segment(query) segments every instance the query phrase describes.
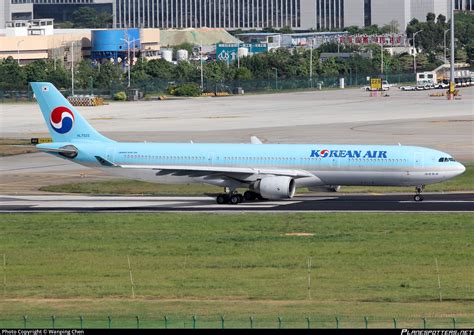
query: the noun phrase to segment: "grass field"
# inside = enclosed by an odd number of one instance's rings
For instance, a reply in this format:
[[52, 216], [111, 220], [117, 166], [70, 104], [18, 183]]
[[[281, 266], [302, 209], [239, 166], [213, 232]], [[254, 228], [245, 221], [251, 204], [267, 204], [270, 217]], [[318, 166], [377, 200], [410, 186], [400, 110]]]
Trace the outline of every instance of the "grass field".
[[[212, 326], [219, 326], [219, 316], [224, 314], [230, 328], [232, 322], [248, 328], [250, 314], [262, 324], [269, 322], [276, 328], [276, 317], [300, 322], [291, 325], [305, 327], [305, 316], [318, 321], [318, 326], [335, 327], [335, 316], [339, 316], [342, 325], [364, 326], [363, 317], [368, 315], [372, 326], [392, 327], [392, 317], [400, 319], [398, 326], [421, 326], [421, 317], [427, 317], [430, 326], [440, 326], [429, 320], [457, 318], [459, 327], [474, 326], [474, 268], [473, 257], [474, 215], [470, 214], [223, 214], [182, 214], [4, 214], [0, 216], [0, 255], [6, 254], [6, 266], [0, 272], [6, 283], [0, 293], [0, 327], [22, 326], [21, 315], [27, 315], [31, 326], [50, 325], [50, 315], [57, 315], [58, 326], [78, 326], [78, 315], [83, 315], [87, 325], [107, 327], [107, 315], [111, 315], [115, 326], [135, 326], [137, 314], [145, 326], [163, 326], [163, 316], [168, 315], [171, 320], [184, 320], [174, 326], [191, 326], [191, 315], [197, 315], [201, 326], [208, 320], [213, 320]], [[443, 302], [439, 301], [438, 281], [435, 258], [438, 262]], [[135, 295], [133, 299], [127, 255], [130, 259]], [[308, 290], [308, 257], [311, 257], [311, 289]]]
[[32, 144], [31, 146], [30, 140], [26, 139], [14, 139], [0, 138], [0, 157], [5, 156], [15, 155], [22, 154], [37, 152], [37, 150]]
[[[154, 195], [201, 195], [207, 193], [217, 193], [222, 191], [222, 189], [214, 186], [193, 184], [183, 185], [167, 185], [122, 179], [117, 180], [94, 182], [86, 182], [54, 185], [46, 186], [39, 189], [42, 191], [72, 193], [99, 194], [106, 195], [112, 194], [117, 195], [127, 194]], [[442, 183], [430, 185], [426, 186], [426, 192], [455, 191], [474, 191], [474, 164], [466, 165], [466, 172], [455, 178]], [[414, 187], [384, 187], [359, 186], [355, 187], [341, 187], [341, 193], [371, 193], [394, 192], [414, 192]], [[307, 193], [308, 189], [298, 189], [297, 193]]]

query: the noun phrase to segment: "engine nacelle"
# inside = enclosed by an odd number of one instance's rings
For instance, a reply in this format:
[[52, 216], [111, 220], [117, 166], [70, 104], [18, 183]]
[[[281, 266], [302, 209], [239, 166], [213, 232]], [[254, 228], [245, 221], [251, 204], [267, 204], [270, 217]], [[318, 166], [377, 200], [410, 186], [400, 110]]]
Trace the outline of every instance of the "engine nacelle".
[[309, 191], [316, 192], [337, 192], [340, 190], [341, 186], [339, 185], [329, 185], [327, 186], [322, 186], [308, 187]]
[[268, 199], [274, 200], [285, 199], [291, 199], [294, 195], [296, 190], [294, 178], [283, 176], [276, 176], [274, 177], [266, 177], [256, 182], [252, 186], [250, 189], [260, 194], [263, 198]]

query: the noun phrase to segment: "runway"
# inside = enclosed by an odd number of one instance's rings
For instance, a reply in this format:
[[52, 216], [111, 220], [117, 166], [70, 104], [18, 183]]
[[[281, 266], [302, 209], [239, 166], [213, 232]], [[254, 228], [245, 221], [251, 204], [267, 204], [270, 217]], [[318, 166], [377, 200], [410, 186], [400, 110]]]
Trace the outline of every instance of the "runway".
[[30, 195], [0, 195], [0, 213], [67, 212], [92, 212], [96, 213], [113, 212], [134, 212], [138, 213], [151, 212], [298, 212], [470, 212], [474, 212], [474, 193], [425, 193], [423, 202], [414, 202], [412, 194], [368, 195], [361, 195], [335, 194], [331, 193], [327, 196], [298, 196], [290, 200], [279, 201], [246, 202], [236, 205], [217, 205], [213, 196], [189, 197], [154, 197], [138, 196], [134, 197], [65, 195], [48, 195], [44, 196]]

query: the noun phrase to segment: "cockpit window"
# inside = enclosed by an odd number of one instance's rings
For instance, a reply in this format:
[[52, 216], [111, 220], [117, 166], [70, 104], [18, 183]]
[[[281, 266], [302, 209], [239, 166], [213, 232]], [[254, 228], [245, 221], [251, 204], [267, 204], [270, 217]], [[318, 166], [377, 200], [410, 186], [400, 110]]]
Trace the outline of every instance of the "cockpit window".
[[455, 159], [450, 157], [442, 157], [437, 161], [442, 162], [447, 162], [452, 161], [450, 162], [455, 162]]

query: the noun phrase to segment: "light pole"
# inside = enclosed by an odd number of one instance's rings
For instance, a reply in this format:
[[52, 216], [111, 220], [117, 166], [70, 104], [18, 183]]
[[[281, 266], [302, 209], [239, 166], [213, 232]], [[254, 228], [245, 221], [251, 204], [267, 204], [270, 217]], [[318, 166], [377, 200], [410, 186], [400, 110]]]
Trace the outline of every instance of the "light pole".
[[380, 44], [381, 50], [381, 77], [383, 74], [384, 62], [383, 58], [384, 54], [383, 44], [382, 43]]
[[21, 40], [17, 42], [17, 57], [18, 65], [20, 65], [20, 58], [19, 45], [23, 42], [25, 41], [23, 40]]
[[75, 41], [71, 41], [71, 93], [73, 97], [74, 95], [74, 44], [77, 42]]
[[454, 0], [452, 0], [451, 3], [451, 26], [450, 30], [451, 36], [451, 55], [450, 59], [451, 63], [450, 76], [450, 82], [449, 99], [454, 100], [455, 80], [454, 74], [455, 58], [455, 46], [454, 35], [455, 37], [454, 30]]
[[414, 73], [416, 73], [416, 52], [417, 54], [416, 47], [416, 39], [415, 39], [417, 34], [422, 32], [424, 30], [420, 30], [416, 32], [413, 35], [413, 39], [414, 55]]
[[444, 52], [444, 62], [446, 65], [447, 61], [447, 54], [446, 39], [446, 35], [449, 30], [450, 32], [450, 29], [446, 29], [448, 30], [444, 30], [444, 50], [443, 48]]
[[201, 88], [201, 92], [203, 92], [203, 57], [202, 48], [203, 48], [202, 44], [202, 40], [201, 39], [200, 48], [200, 72]]
[[275, 89], [278, 89], [278, 69], [275, 67], [273, 67], [271, 68], [275, 70]]
[[136, 40], [137, 39], [129, 40], [128, 35], [126, 39], [120, 39], [123, 41], [126, 43], [127, 43], [127, 51], [128, 69], [128, 83], [127, 87], [130, 88], [130, 72], [131, 68], [130, 51], [130, 44], [135, 42]]
[[310, 71], [309, 75], [310, 81], [310, 86], [312, 89], [313, 85], [312, 83], [313, 67], [313, 39], [311, 39], [310, 57]]

